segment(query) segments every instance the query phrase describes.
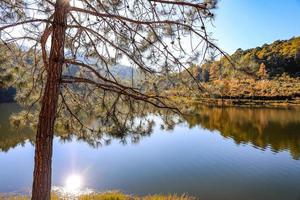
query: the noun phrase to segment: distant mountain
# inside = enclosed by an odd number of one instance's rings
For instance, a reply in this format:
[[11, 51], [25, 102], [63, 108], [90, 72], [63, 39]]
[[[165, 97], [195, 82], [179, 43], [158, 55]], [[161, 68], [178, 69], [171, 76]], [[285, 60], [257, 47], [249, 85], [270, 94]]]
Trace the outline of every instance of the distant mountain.
[[[116, 79], [117, 78], [123, 80], [131, 80], [133, 76], [135, 81], [140, 79], [140, 75], [137, 70], [138, 69], [123, 65], [116, 65], [110, 67], [110, 71]], [[12, 87], [11, 87], [7, 89], [3, 88], [0, 88], [0, 103], [2, 103], [13, 102], [16, 94], [16, 89]], [[71, 66], [65, 71], [65, 75], [75, 75], [79, 70], [79, 68], [75, 66]], [[104, 73], [107, 71], [103, 70], [103, 74]]]
[[[116, 78], [118, 78], [124, 80], [131, 80], [133, 76], [134, 79], [136, 79], [139, 74], [138, 70], [135, 68], [129, 66], [118, 64], [111, 66], [109, 68], [110, 73]], [[74, 65], [70, 65], [64, 73], [66, 75], [74, 75], [79, 71], [79, 67], [78, 67]], [[107, 74], [108, 70], [104, 67], [98, 70], [97, 71], [103, 74]]]
[[300, 77], [300, 37], [295, 37], [288, 40], [278, 40], [270, 44], [264, 44], [263, 46], [245, 50], [237, 49], [235, 53], [231, 55], [231, 58], [234, 63], [234, 67], [227, 59], [223, 57], [218, 61], [214, 61], [210, 60], [202, 66], [202, 72], [205, 72], [209, 74], [209, 80], [221, 79], [226, 78], [234, 78], [239, 77], [246, 74], [251, 75], [256, 75], [262, 71], [265, 70], [266, 75], [270, 78], [286, 73], [293, 77]]
[[118, 64], [116, 65], [111, 67], [110, 70], [113, 75], [120, 78], [121, 79], [131, 79], [135, 77], [136, 77], [137, 73], [138, 73], [137, 69], [132, 67]]

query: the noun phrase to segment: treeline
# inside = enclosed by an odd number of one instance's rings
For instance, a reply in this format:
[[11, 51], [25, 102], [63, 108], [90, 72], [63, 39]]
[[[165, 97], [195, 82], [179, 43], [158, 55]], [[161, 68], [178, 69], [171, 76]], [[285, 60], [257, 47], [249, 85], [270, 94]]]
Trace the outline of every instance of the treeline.
[[201, 67], [193, 66], [192, 70], [195, 76], [200, 81], [206, 82], [216, 80], [237, 78], [242, 79], [246, 78], [265, 79], [272, 79], [285, 73], [291, 77], [300, 77], [300, 37], [295, 37], [289, 40], [278, 40], [270, 44], [266, 44], [261, 47], [252, 48], [247, 50], [237, 49], [235, 53], [230, 56], [230, 60], [224, 57], [215, 62], [213, 54], [210, 59], [204, 64]]
[[[189, 74], [185, 72], [180, 73], [173, 76], [167, 80], [163, 78], [157, 81], [160, 91], [166, 91], [167, 95], [179, 101], [181, 97], [186, 97], [186, 101], [191, 101], [211, 105], [245, 105], [249, 106], [264, 105], [272, 106], [300, 104], [300, 37], [296, 37], [289, 40], [276, 41], [271, 44], [247, 50], [238, 49], [229, 59], [224, 57], [217, 61], [214, 61], [214, 55], [209, 56], [213, 59], [209, 59], [201, 66], [193, 65], [188, 69], [196, 79], [191, 79]], [[194, 82], [197, 81], [202, 88], [201, 92]], [[179, 84], [178, 79], [185, 80], [186, 84]], [[191, 89], [193, 92], [187, 92], [187, 89]]]

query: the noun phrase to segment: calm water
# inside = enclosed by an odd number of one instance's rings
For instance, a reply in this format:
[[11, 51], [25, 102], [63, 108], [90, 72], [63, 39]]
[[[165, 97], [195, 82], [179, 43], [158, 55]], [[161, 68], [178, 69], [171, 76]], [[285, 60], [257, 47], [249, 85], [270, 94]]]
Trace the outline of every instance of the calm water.
[[[300, 109], [257, 109], [235, 108], [200, 108], [196, 115], [187, 117], [185, 122], [175, 126], [173, 130], [165, 131], [160, 128], [160, 120], [156, 118], [156, 125], [152, 135], [144, 138], [137, 144], [129, 143], [125, 145], [117, 141], [113, 141], [110, 145], [97, 148], [93, 148], [83, 141], [76, 141], [76, 137], [67, 142], [55, 137], [53, 161], [53, 186], [63, 186], [67, 177], [71, 174], [79, 174], [83, 178], [82, 188], [88, 188], [100, 191], [117, 189], [127, 193], [143, 195], [153, 193], [159, 193], [163, 194], [174, 193], [180, 194], [185, 193], [198, 197], [203, 200], [229, 200], [233, 199], [246, 200], [300, 200]], [[15, 104], [0, 104], [0, 192], [4, 193], [29, 191], [32, 179], [34, 149], [33, 145], [34, 135], [31, 131], [15, 131], [10, 128], [8, 120], [10, 113], [19, 110]]]

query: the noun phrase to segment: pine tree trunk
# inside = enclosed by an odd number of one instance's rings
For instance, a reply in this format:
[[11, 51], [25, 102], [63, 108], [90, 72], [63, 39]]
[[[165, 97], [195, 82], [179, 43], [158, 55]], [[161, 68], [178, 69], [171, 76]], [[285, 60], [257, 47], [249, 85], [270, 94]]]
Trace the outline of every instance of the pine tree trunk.
[[47, 77], [46, 84], [42, 100], [42, 104], [37, 129], [35, 153], [35, 161], [32, 191], [32, 200], [50, 200], [51, 186], [52, 151], [54, 130], [54, 126], [60, 90], [60, 81], [62, 73], [62, 69], [64, 56], [64, 46], [68, 7], [69, 5], [67, 0], [57, 0], [55, 6], [55, 12], [52, 26], [53, 26], [51, 46], [49, 61], [47, 72]]

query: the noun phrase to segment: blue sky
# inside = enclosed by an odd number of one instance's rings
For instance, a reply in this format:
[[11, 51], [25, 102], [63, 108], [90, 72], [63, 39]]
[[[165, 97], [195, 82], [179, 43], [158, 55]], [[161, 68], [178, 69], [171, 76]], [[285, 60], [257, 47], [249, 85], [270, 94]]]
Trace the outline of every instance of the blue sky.
[[245, 49], [263, 45], [263, 44], [272, 42], [279, 39], [288, 39], [294, 36], [300, 36], [300, 0], [220, 0], [217, 11], [215, 10], [216, 17], [214, 25], [213, 34], [214, 38], [218, 40], [217, 43], [220, 47], [228, 53], [233, 53], [238, 48]]

